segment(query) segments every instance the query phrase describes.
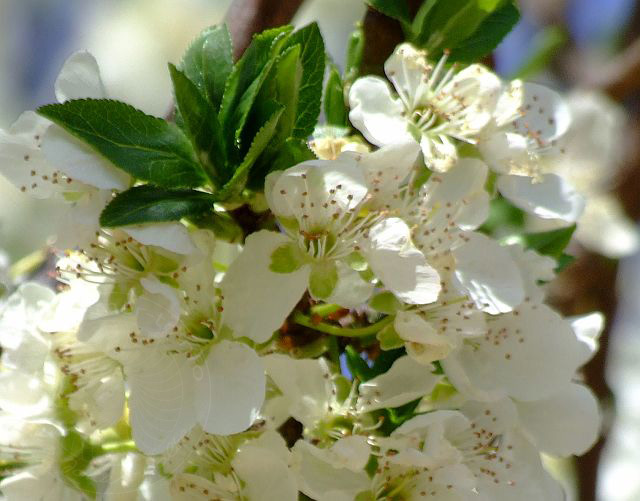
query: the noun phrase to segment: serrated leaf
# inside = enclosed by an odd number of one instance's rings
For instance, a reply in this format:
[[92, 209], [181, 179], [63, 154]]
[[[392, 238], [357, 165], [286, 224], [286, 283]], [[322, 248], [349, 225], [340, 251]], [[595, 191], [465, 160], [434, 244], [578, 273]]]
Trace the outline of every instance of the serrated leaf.
[[504, 38], [513, 28], [520, 18], [520, 12], [514, 4], [509, 2], [488, 16], [480, 25], [473, 34], [452, 51], [450, 55], [450, 61], [458, 61], [467, 63], [471, 63], [479, 60], [486, 55], [493, 51]]
[[325, 86], [324, 97], [324, 111], [327, 123], [333, 125], [343, 127], [348, 126], [348, 111], [345, 104], [343, 83], [337, 68], [332, 68]]
[[540, 254], [550, 256], [558, 259], [562, 256], [563, 252], [569, 243], [576, 228], [576, 224], [568, 227], [545, 232], [532, 233], [522, 234], [521, 239], [523, 244], [526, 248], [535, 250]]
[[375, 9], [387, 16], [407, 24], [411, 22], [408, 5], [406, 0], [366, 0], [366, 3]]
[[132, 188], [120, 194], [106, 206], [100, 217], [100, 224], [105, 227], [114, 227], [151, 222], [162, 222], [179, 220], [184, 217], [202, 214], [213, 209], [214, 196], [208, 193], [190, 190], [169, 190], [147, 185]]
[[234, 144], [239, 142], [248, 115], [264, 81], [269, 73], [283, 42], [292, 29], [290, 25], [265, 31], [255, 36], [242, 57], [234, 67], [227, 81], [220, 109], [219, 118], [228, 139]]
[[244, 187], [248, 179], [249, 171], [268, 144], [275, 133], [278, 122], [283, 111], [283, 107], [276, 104], [274, 111], [271, 116], [254, 137], [250, 147], [242, 162], [235, 171], [233, 176], [220, 192], [216, 194], [217, 198], [221, 201], [229, 199], [240, 193]]
[[293, 33], [286, 41], [283, 50], [296, 45], [301, 45], [300, 59], [302, 67], [302, 77], [299, 92], [295, 124], [291, 136], [300, 139], [305, 139], [311, 135], [316, 124], [321, 109], [322, 89], [326, 57], [323, 39], [317, 23], [312, 23]]
[[230, 175], [227, 163], [227, 156], [225, 144], [220, 124], [216, 113], [211, 104], [205, 100], [194, 83], [182, 72], [173, 65], [169, 64], [176, 100], [184, 125], [191, 140], [197, 151], [197, 155], [200, 162], [209, 178], [215, 186], [220, 186], [229, 179]]
[[202, 167], [197, 163], [194, 150], [189, 140], [176, 125], [146, 114], [125, 103], [111, 100], [88, 99], [66, 101], [65, 103], [47, 105], [38, 109], [39, 114], [59, 125], [67, 131], [82, 140], [114, 164], [134, 177], [164, 187], [194, 187], [202, 185], [205, 179]]
[[191, 44], [183, 56], [180, 67], [183, 72], [209, 101], [215, 110], [219, 108], [226, 82], [233, 68], [231, 36], [226, 25], [220, 25], [207, 28], [201, 32]]

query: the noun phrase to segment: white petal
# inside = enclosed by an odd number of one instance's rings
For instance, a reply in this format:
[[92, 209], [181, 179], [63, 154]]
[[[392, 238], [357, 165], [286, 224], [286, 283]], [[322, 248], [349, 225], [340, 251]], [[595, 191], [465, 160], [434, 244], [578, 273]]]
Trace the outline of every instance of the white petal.
[[265, 371], [263, 363], [254, 350], [244, 344], [226, 341], [222, 341], [212, 347], [209, 355], [202, 366], [195, 366], [193, 370], [196, 388], [196, 409], [197, 419], [205, 431], [215, 434], [227, 435], [244, 431], [254, 423], [265, 398]]
[[5, 497], [6, 501], [23, 501], [27, 500], [50, 501], [59, 501], [64, 499], [66, 501], [82, 501], [83, 497], [81, 493], [67, 486], [61, 475], [53, 470], [45, 472], [32, 472], [28, 470], [5, 478], [0, 483], [0, 489]]
[[432, 170], [438, 172], [446, 172], [454, 166], [458, 159], [458, 153], [455, 145], [450, 138], [445, 135], [440, 135], [436, 136], [430, 135], [423, 135], [420, 140], [420, 144], [426, 165]]
[[272, 272], [269, 268], [272, 254], [279, 246], [290, 241], [285, 235], [263, 230], [252, 234], [247, 238], [242, 253], [232, 264], [226, 273], [221, 285], [224, 298], [223, 305], [223, 321], [233, 329], [236, 337], [246, 336], [258, 343], [266, 342], [281, 325], [300, 299], [307, 287], [310, 267], [304, 266], [294, 272], [285, 274]]
[[180, 473], [172, 477], [170, 483], [171, 501], [209, 501], [213, 495], [214, 499], [235, 499], [235, 497], [225, 489], [207, 479], [197, 475], [186, 473]]
[[581, 365], [585, 364], [591, 359], [598, 349], [599, 345], [599, 338], [605, 326], [605, 318], [603, 314], [598, 312], [588, 314], [569, 318], [572, 327], [581, 345], [582, 356]]
[[387, 205], [393, 206], [394, 200], [398, 200], [400, 187], [406, 183], [408, 177], [416, 163], [420, 150], [419, 145], [414, 141], [385, 146], [372, 153], [356, 156], [365, 175], [369, 191], [373, 198], [369, 203], [375, 208], [381, 208]]
[[273, 451], [250, 444], [242, 447], [232, 461], [232, 465], [235, 472], [244, 482], [243, 495], [250, 501], [270, 501], [274, 500], [291, 501], [298, 501], [298, 490], [296, 481], [285, 462]]
[[510, 255], [509, 251], [490, 238], [479, 233], [467, 233], [465, 243], [453, 251], [456, 262], [455, 276], [462, 286], [469, 294], [480, 309], [491, 314], [496, 314], [510, 311], [524, 300], [524, 286], [519, 270]]
[[599, 409], [597, 401], [591, 390], [581, 384], [571, 383], [545, 399], [529, 402], [518, 402], [517, 407], [522, 425], [531, 437], [538, 448], [547, 453], [560, 456], [581, 455], [591, 448], [598, 438], [601, 422]]
[[150, 278], [141, 278], [140, 282], [145, 291], [136, 301], [135, 310], [138, 326], [142, 335], [149, 338], [160, 339], [169, 334], [179, 321], [181, 313], [181, 306], [177, 290], [167, 285], [162, 283], [157, 278], [154, 277]]
[[279, 407], [287, 417], [291, 416], [307, 426], [312, 427], [327, 414], [328, 401], [331, 395], [330, 371], [322, 359], [293, 359], [288, 356], [275, 354], [264, 357], [268, 376], [278, 388], [280, 395], [270, 399], [267, 403], [267, 415], [270, 408], [271, 402], [277, 400], [281, 401]]
[[45, 133], [42, 145], [42, 151], [47, 161], [71, 178], [100, 189], [107, 189], [124, 190], [129, 186], [130, 176], [97, 153], [90, 147], [58, 126], [52, 125]]
[[41, 140], [51, 123], [30, 110], [22, 114], [7, 132], [0, 129], [0, 174], [24, 193], [39, 199], [47, 198], [62, 190], [62, 183], [53, 183], [57, 175], [56, 170], [44, 157], [40, 149]]
[[370, 481], [365, 471], [355, 472], [345, 468], [337, 468], [320, 458], [321, 454], [320, 450], [303, 440], [299, 440], [295, 445], [293, 450], [297, 460], [299, 489], [308, 496], [317, 501], [352, 501], [358, 493], [370, 487]]
[[350, 89], [349, 98], [351, 110], [349, 116], [351, 122], [370, 142], [378, 146], [412, 141], [413, 137], [408, 131], [408, 120], [402, 116], [405, 108], [399, 98], [392, 96], [391, 90], [387, 82], [378, 77], [367, 76], [356, 80]]
[[367, 193], [366, 181], [356, 159], [349, 155], [344, 155], [334, 161], [316, 160], [304, 162], [288, 169], [278, 176], [274, 175], [268, 183], [273, 185], [268, 198], [270, 207], [276, 216], [287, 218], [297, 218], [302, 227], [315, 229], [332, 225], [334, 213], [345, 212], [355, 208], [363, 200]]
[[163, 223], [154, 223], [139, 225], [128, 226], [122, 229], [139, 242], [145, 245], [150, 245], [157, 246], [178, 254], [186, 255], [194, 253], [197, 249], [190, 236], [189, 232], [183, 224], [171, 222], [165, 222]]
[[11, 370], [10, 371], [0, 372], [0, 387], [2, 387], [2, 391], [0, 395], [0, 407], [3, 411], [16, 416], [37, 416], [50, 413], [53, 403], [53, 390], [43, 381], [39, 375], [33, 377], [28, 374], [21, 371]]
[[519, 208], [543, 218], [550, 219], [561, 219], [568, 222], [575, 222], [583, 211], [585, 202], [583, 197], [565, 180], [554, 174], [545, 174], [539, 182], [527, 176], [505, 175], [499, 176], [497, 186], [502, 195]]
[[57, 100], [61, 103], [72, 99], [92, 98], [99, 99], [107, 97], [101, 78], [97, 60], [88, 52], [84, 51], [80, 51], [75, 53], [67, 59], [55, 83], [55, 92]]
[[410, 304], [426, 304], [436, 301], [441, 289], [440, 279], [436, 270], [429, 266], [424, 256], [411, 242], [409, 229], [405, 222], [398, 218], [388, 218], [374, 226], [369, 233], [368, 248], [365, 252], [366, 258], [372, 270], [383, 283], [390, 290], [401, 300]]
[[414, 360], [408, 356], [403, 356], [395, 361], [388, 371], [360, 385], [361, 396], [357, 404], [360, 411], [367, 412], [378, 409], [390, 407], [398, 407], [429, 394], [442, 377], [432, 373], [433, 369], [430, 365], [426, 366]]
[[571, 121], [570, 111], [563, 98], [556, 92], [544, 86], [526, 82], [522, 87], [521, 108], [524, 112], [523, 116], [514, 121], [514, 129], [520, 134], [533, 136], [540, 147], [550, 146], [552, 141], [557, 139], [564, 135], [568, 129]]
[[[572, 378], [581, 361], [582, 355], [580, 344], [571, 328], [570, 323], [546, 306], [525, 303], [511, 313], [496, 316], [489, 324], [490, 329], [485, 336], [475, 338], [472, 345], [463, 345], [462, 349], [441, 362], [452, 383], [459, 389], [465, 387], [465, 380], [461, 379], [455, 365], [459, 364], [474, 388], [498, 397], [507, 396], [527, 401], [544, 398], [552, 394], [556, 389], [568, 383]], [[453, 368], [449, 365], [453, 360]]]
[[449, 344], [449, 340], [444, 336], [439, 335], [435, 328], [430, 323], [425, 321], [421, 316], [414, 312], [406, 311], [398, 312], [394, 321], [394, 327], [400, 337], [404, 340], [408, 342], [407, 351], [412, 357], [421, 363], [426, 364], [446, 357], [453, 347]]
[[129, 404], [131, 425], [133, 438], [138, 448], [146, 454], [159, 454], [176, 444], [196, 423], [194, 404], [194, 377], [192, 365], [183, 357], [179, 355], [168, 356], [156, 351], [152, 351], [134, 365], [125, 368], [127, 380], [130, 390]]
[[634, 221], [627, 216], [619, 201], [611, 195], [607, 194], [600, 195], [588, 194], [586, 206], [575, 233], [575, 238], [584, 246], [596, 252], [615, 259], [632, 254], [640, 247], [640, 234]]
[[358, 272], [354, 270], [341, 261], [336, 262], [338, 272], [338, 281], [332, 293], [326, 300], [327, 303], [337, 304], [346, 308], [355, 308], [366, 302], [372, 294], [374, 286], [369, 282], [365, 281]]

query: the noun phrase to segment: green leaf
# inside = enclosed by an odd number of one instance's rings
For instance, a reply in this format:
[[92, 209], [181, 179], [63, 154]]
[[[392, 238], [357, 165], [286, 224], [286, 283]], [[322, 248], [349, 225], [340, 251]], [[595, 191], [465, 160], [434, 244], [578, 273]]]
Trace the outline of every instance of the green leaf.
[[315, 262], [312, 265], [309, 281], [309, 291], [314, 298], [326, 299], [333, 293], [338, 281], [338, 274], [336, 264], [334, 260], [324, 260], [326, 261]]
[[529, 249], [532, 249], [543, 255], [547, 255], [559, 260], [564, 250], [569, 243], [576, 228], [576, 224], [568, 227], [545, 232], [531, 233], [524, 234], [520, 237], [524, 246]]
[[100, 224], [105, 227], [113, 227], [150, 222], [175, 221], [187, 216], [201, 214], [213, 209], [214, 196], [204, 192], [188, 190], [168, 190], [148, 185], [144, 185], [132, 188], [120, 194], [106, 206], [100, 217]]
[[110, 100], [83, 99], [68, 101], [62, 104], [53, 104], [44, 106], [38, 109], [39, 114], [49, 119], [85, 142], [115, 165], [138, 179], [166, 187], [194, 187], [202, 185], [205, 179], [202, 167], [197, 163], [194, 150], [189, 140], [178, 127], [159, 118], [150, 116], [122, 102]]
[[317, 23], [314, 22], [293, 33], [287, 40], [283, 50], [299, 44], [301, 48], [300, 59], [302, 67], [302, 75], [297, 106], [295, 124], [291, 135], [296, 138], [305, 139], [312, 134], [320, 112], [322, 96], [322, 87], [326, 57], [323, 39]]
[[359, 353], [351, 345], [347, 345], [345, 349], [345, 356], [348, 369], [351, 374], [362, 382], [365, 382], [373, 377], [371, 368], [367, 364], [361, 357]]
[[274, 110], [270, 117], [254, 137], [250, 147], [242, 162], [235, 171], [233, 176], [220, 192], [216, 194], [219, 201], [227, 200], [238, 195], [244, 188], [248, 179], [249, 171], [260, 155], [270, 142], [275, 133], [278, 122], [283, 111], [283, 107], [275, 103]]
[[458, 61], [467, 63], [471, 63], [479, 60], [486, 55], [493, 51], [504, 38], [513, 28], [520, 18], [520, 14], [517, 7], [512, 3], [508, 3], [484, 19], [473, 35], [466, 39], [450, 53], [450, 61]]
[[268, 30], [256, 35], [242, 57], [234, 67], [227, 81], [220, 108], [219, 118], [229, 140], [234, 144], [238, 143], [248, 115], [264, 81], [269, 74], [274, 63], [275, 59], [292, 27], [286, 26]]
[[296, 243], [290, 242], [292, 243], [286, 243], [277, 248], [271, 255], [270, 270], [276, 273], [291, 273], [297, 270], [306, 263], [304, 257]]
[[227, 153], [221, 127], [216, 112], [200, 93], [194, 83], [182, 72], [173, 65], [169, 64], [170, 73], [173, 83], [176, 100], [184, 125], [191, 140], [197, 151], [197, 155], [200, 162], [209, 178], [215, 186], [220, 186], [229, 179], [230, 175], [227, 163]]
[[275, 98], [277, 102], [284, 106], [284, 109], [278, 125], [278, 130], [275, 135], [274, 142], [278, 145], [282, 144], [292, 133], [296, 122], [300, 91], [303, 74], [303, 70], [301, 58], [302, 47], [297, 44], [286, 49], [278, 60], [274, 82], [275, 86]]
[[325, 86], [324, 97], [324, 110], [327, 124], [344, 127], [348, 125], [348, 112], [345, 104], [343, 84], [339, 73], [336, 68], [332, 68]]
[[219, 108], [226, 82], [232, 70], [233, 65], [232, 56], [232, 44], [230, 34], [226, 25], [208, 27], [201, 32], [191, 44], [183, 56], [180, 67], [189, 80], [191, 80], [212, 105], [215, 110]]
[[387, 16], [407, 24], [411, 22], [409, 10], [406, 0], [366, 0], [366, 3], [375, 9]]
[[365, 38], [364, 30], [360, 24], [351, 34], [347, 46], [346, 60], [344, 74], [344, 82], [348, 84], [354, 81], [359, 75], [363, 57]]
[[432, 53], [448, 49], [454, 49], [460, 46], [463, 42], [474, 34], [486, 17], [508, 0], [427, 0], [417, 14], [412, 27], [413, 35], [411, 41]]
[[292, 166], [305, 161], [318, 159], [309, 148], [306, 142], [302, 140], [293, 138], [289, 138], [281, 147], [276, 156], [270, 163], [270, 172], [278, 170], [284, 170]]

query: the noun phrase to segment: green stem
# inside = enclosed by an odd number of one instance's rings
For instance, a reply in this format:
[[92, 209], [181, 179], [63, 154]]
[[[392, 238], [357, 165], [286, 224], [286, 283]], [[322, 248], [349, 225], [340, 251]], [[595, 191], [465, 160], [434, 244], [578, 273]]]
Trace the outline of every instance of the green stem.
[[312, 321], [310, 317], [299, 312], [294, 312], [292, 319], [296, 324], [321, 332], [337, 336], [346, 337], [363, 337], [375, 334], [384, 327], [389, 324], [394, 320], [394, 316], [388, 316], [371, 325], [365, 327], [345, 328], [321, 322], [316, 323]]
[[343, 307], [339, 305], [333, 304], [328, 304], [322, 303], [324, 304], [319, 304], [315, 305], [310, 308], [310, 312], [315, 315], [318, 315], [324, 317], [331, 314], [343, 309]]
[[98, 448], [96, 455], [97, 456], [114, 453], [139, 452], [133, 440], [125, 440], [127, 441], [112, 442], [101, 444]]

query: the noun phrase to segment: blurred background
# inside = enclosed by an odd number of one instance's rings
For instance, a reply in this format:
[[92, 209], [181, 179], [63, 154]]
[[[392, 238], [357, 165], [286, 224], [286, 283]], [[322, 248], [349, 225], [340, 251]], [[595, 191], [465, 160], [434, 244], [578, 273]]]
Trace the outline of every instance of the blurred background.
[[[553, 304], [569, 316], [597, 309], [609, 316], [599, 355], [586, 367], [584, 377], [602, 399], [605, 419], [603, 439], [593, 451], [574, 463], [551, 464], [566, 480], [572, 500], [640, 501], [640, 259], [636, 221], [640, 220], [640, 0], [519, 0], [523, 19], [488, 61], [504, 77], [518, 76], [546, 84], [567, 93], [580, 124], [573, 132], [565, 171], [594, 202], [590, 206], [576, 244], [570, 249], [578, 258], [562, 275], [551, 293]], [[7, 129], [21, 112], [55, 100], [52, 90], [56, 76], [65, 59], [76, 50], [87, 49], [97, 57], [109, 97], [124, 100], [148, 113], [163, 117], [172, 102], [166, 62], [176, 62], [190, 41], [202, 28], [222, 21], [233, 0], [0, 0], [0, 129]], [[0, 179], [0, 247], [12, 263], [45, 246], [49, 237], [55, 233], [54, 216], [62, 213], [56, 201], [34, 201]], [[331, 58], [341, 67], [347, 36], [367, 10], [362, 0], [305, 0], [293, 20], [299, 26], [315, 19], [320, 23]]]

